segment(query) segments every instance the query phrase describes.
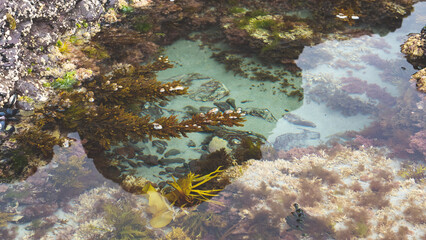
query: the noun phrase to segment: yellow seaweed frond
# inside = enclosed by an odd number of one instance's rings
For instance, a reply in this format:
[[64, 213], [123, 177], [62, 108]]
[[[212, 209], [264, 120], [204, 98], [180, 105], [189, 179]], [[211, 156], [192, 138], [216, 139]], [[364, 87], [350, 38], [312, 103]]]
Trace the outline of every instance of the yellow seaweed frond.
[[403, 164], [401, 170], [398, 171], [398, 175], [406, 179], [414, 179], [416, 182], [421, 183], [425, 181], [426, 166], [422, 164], [416, 165], [418, 166], [414, 165]]
[[[196, 189], [207, 182], [219, 176], [222, 171], [220, 166], [215, 171], [203, 176], [191, 172], [184, 177], [177, 180], [173, 177], [173, 182], [169, 183], [175, 190], [165, 195], [167, 199], [171, 202], [176, 205], [180, 206], [195, 205], [205, 201], [212, 201], [207, 197], [213, 197], [217, 195], [216, 193], [223, 189], [214, 189], [208, 190]], [[219, 204], [219, 202], [215, 202]]]
[[167, 225], [172, 221], [174, 212], [172, 208], [167, 202], [165, 198], [158, 192], [155, 189], [151, 184], [147, 184], [144, 188], [143, 191], [147, 193], [148, 194], [149, 204], [148, 202], [149, 207], [148, 211], [152, 214], [152, 218], [150, 221], [151, 226], [155, 228], [161, 228]]

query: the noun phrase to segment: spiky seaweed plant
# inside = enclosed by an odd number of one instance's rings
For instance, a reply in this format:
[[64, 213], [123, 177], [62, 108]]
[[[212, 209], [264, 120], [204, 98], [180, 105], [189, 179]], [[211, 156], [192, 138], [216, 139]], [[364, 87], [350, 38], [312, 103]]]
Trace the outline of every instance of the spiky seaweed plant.
[[214, 189], [208, 190], [196, 189], [205, 183], [219, 176], [219, 174], [224, 171], [220, 169], [222, 167], [218, 167], [216, 170], [206, 175], [202, 176], [191, 172], [187, 175], [177, 180], [173, 176], [173, 182], [169, 183], [174, 189], [171, 193], [166, 194], [166, 198], [174, 205], [183, 207], [188, 206], [192, 206], [200, 203], [206, 201], [210, 201], [209, 197], [212, 197], [217, 195], [216, 193], [223, 189]]

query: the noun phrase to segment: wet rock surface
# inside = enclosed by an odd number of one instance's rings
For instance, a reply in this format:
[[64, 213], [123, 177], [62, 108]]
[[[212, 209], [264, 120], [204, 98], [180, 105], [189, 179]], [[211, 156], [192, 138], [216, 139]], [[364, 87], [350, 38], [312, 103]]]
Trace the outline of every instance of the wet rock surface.
[[[34, 1], [24, 0], [15, 1], [5, 0], [0, 0], [0, 19], [5, 20], [0, 22], [0, 79], [0, 94], [8, 98], [12, 93], [16, 91], [22, 94], [28, 91], [29, 96], [36, 97], [40, 90], [36, 83], [36, 79], [29, 78], [25, 79], [25, 83], [19, 81], [30, 73], [28, 69], [36, 69], [46, 64], [46, 59], [43, 54], [46, 50], [48, 46], [55, 44], [61, 34], [70, 29], [75, 29], [78, 22], [92, 22], [98, 20], [105, 9], [111, 7], [110, 1], [96, 0], [69, 0]], [[4, 105], [4, 101], [0, 101], [0, 106]]]

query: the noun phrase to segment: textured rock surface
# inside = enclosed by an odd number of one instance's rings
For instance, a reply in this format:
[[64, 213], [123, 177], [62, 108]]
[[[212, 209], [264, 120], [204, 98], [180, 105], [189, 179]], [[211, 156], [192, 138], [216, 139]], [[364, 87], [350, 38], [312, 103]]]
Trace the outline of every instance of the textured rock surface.
[[[55, 44], [59, 36], [68, 30], [75, 29], [77, 23], [86, 22], [90, 23], [98, 20], [107, 8], [111, 7], [114, 1], [102, 0], [43, 0], [39, 1], [21, 0], [0, 0], [0, 96], [0, 106], [4, 105], [2, 99], [7, 99], [14, 92], [22, 93], [26, 92], [36, 98], [37, 93], [37, 78], [26, 78], [25, 76], [30, 74], [29, 69], [36, 70], [40, 67], [46, 64], [47, 58], [45, 52], [48, 46]], [[37, 71], [32, 71], [33, 75], [37, 75]]]

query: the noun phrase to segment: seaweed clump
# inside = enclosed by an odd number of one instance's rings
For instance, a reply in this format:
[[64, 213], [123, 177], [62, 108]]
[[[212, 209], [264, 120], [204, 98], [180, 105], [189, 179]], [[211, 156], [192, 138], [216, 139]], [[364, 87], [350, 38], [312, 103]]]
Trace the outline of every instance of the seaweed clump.
[[118, 205], [110, 203], [105, 203], [102, 208], [105, 212], [105, 219], [107, 224], [113, 226], [113, 231], [107, 235], [108, 239], [120, 240], [143, 239], [153, 239], [155, 235], [152, 230], [148, 229], [146, 226], [146, 221], [143, 217], [143, 211], [135, 211], [132, 206], [127, 203]]
[[62, 144], [64, 140], [53, 136], [47, 132], [41, 130], [37, 128], [32, 128], [23, 131], [15, 136], [15, 138], [19, 145], [21, 150], [26, 153], [30, 153], [40, 157], [51, 158], [53, 155], [53, 146]]
[[230, 71], [234, 72], [234, 75], [239, 75], [243, 77], [248, 77], [247, 72], [246, 74], [242, 68], [243, 60], [240, 58], [232, 54], [227, 51], [222, 51], [218, 53], [213, 53], [211, 57], [212, 58], [219, 62], [224, 64], [225, 66], [226, 71]]
[[425, 182], [426, 174], [426, 166], [422, 164], [417, 165], [412, 165], [407, 162], [402, 164], [402, 168], [398, 171], [398, 175], [406, 179], [414, 179], [416, 183], [421, 183]]
[[423, 27], [420, 33], [416, 34], [411, 34], [404, 44], [401, 45], [401, 52], [405, 55], [408, 62], [412, 64], [414, 68], [419, 69], [425, 68], [426, 66], [425, 62], [426, 58], [426, 26], [424, 27]]
[[262, 154], [261, 147], [263, 143], [261, 140], [248, 137], [244, 137], [241, 142], [240, 146], [235, 150], [233, 155], [239, 165], [240, 164], [251, 159], [260, 159], [262, 158]]
[[191, 206], [199, 204], [205, 201], [209, 201], [209, 197], [217, 196], [215, 194], [223, 189], [216, 189], [204, 190], [197, 188], [209, 181], [219, 176], [222, 171], [224, 171], [219, 168], [212, 172], [206, 175], [202, 176], [190, 172], [190, 173], [176, 181], [173, 177], [174, 182], [168, 183], [175, 189], [165, 195], [168, 200], [173, 204], [177, 206]]
[[232, 166], [234, 161], [231, 157], [226, 151], [225, 148], [221, 148], [221, 149], [208, 154], [204, 155], [198, 160], [194, 161], [194, 162], [191, 167], [192, 168], [193, 168], [195, 173], [202, 174], [207, 174], [216, 170], [217, 168], [222, 167], [226, 169]]
[[60, 145], [64, 142], [63, 138], [53, 136], [47, 131], [42, 130], [39, 128], [36, 127], [27, 129], [20, 132], [13, 136], [17, 147], [18, 148], [2, 152], [2, 156], [8, 160], [0, 165], [0, 177], [1, 181], [9, 181], [17, 177], [28, 176], [36, 171], [36, 167], [42, 162], [42, 159], [50, 159], [53, 155], [53, 147], [56, 145]]
[[[76, 131], [85, 139], [88, 150], [108, 150], [111, 145], [130, 140], [140, 140], [155, 137], [162, 139], [167, 139], [174, 137], [186, 136], [186, 133], [207, 130], [209, 125], [241, 126], [242, 119], [240, 113], [234, 112], [225, 113], [212, 111], [195, 115], [190, 119], [179, 121], [176, 116], [161, 117], [152, 121], [150, 115], [139, 116], [132, 107], [146, 101], [167, 100], [168, 97], [185, 94], [187, 90], [179, 81], [175, 81], [167, 83], [161, 83], [156, 80], [155, 73], [173, 66], [168, 61], [167, 57], [161, 57], [152, 63], [141, 66], [132, 66], [125, 68], [120, 68], [107, 75], [100, 75], [92, 81], [82, 83], [78, 91], [69, 92], [65, 91], [60, 92], [57, 98], [47, 104], [42, 108], [37, 110], [34, 119], [37, 126], [48, 129], [58, 125], [61, 129], [69, 132]], [[135, 109], [141, 112], [141, 107]]]
[[15, 214], [13, 213], [4, 212], [0, 212], [0, 227], [5, 227], [7, 224], [7, 222], [13, 221]]

